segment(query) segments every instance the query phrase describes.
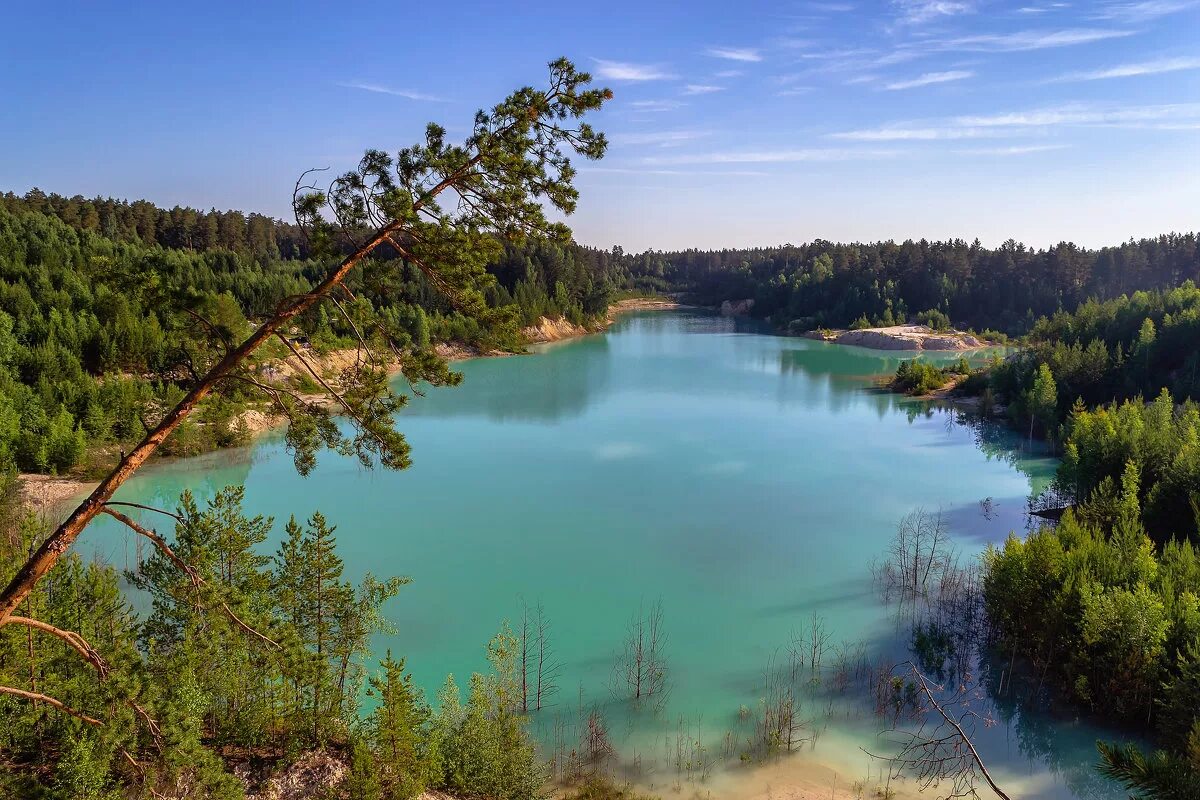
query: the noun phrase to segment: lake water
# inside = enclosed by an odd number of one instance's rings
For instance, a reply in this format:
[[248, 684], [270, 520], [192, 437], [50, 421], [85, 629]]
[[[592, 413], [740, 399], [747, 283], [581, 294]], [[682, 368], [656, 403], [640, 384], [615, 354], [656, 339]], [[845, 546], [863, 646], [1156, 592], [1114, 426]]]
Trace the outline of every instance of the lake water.
[[[350, 460], [327, 454], [309, 479], [298, 478], [278, 436], [267, 436], [250, 448], [154, 465], [125, 485], [118, 498], [170, 506], [185, 487], [203, 497], [228, 484], [245, 483], [248, 511], [275, 516], [277, 537], [288, 516], [322, 511], [336, 525], [348, 576], [400, 574], [414, 579], [385, 610], [399, 631], [375, 643], [402, 656], [431, 697], [449, 671], [460, 679], [484, 666], [484, 645], [504, 619], [519, 620], [521, 602], [541, 603], [553, 625], [552, 644], [562, 666], [553, 707], [536, 715], [534, 725], [547, 743], [583, 708], [600, 707], [627, 768], [635, 760], [647, 781], [661, 788], [682, 780], [670, 767], [680, 730], [704, 743], [711, 761], [718, 761], [726, 731], [740, 737], [759, 704], [765, 667], [780, 663], [789, 641], [818, 615], [831, 637], [876, 658], [906, 659], [906, 640], [872, 589], [870, 564], [881, 557], [901, 517], [918, 507], [942, 511], [966, 557], [1026, 526], [1026, 500], [1054, 474], [1051, 458], [1022, 456], [1019, 440], [1002, 431], [957, 425], [952, 413], [872, 389], [873, 381], [913, 354], [877, 352], [769, 335], [745, 323], [702, 313], [681, 311], [625, 315], [608, 333], [541, 348], [534, 356], [464, 361], [462, 386], [417, 396], [398, 422], [412, 444], [414, 467], [401, 473], [367, 472]], [[1094, 776], [1096, 730], [1077, 720], [1021, 709], [1006, 700], [995, 707], [1000, 722], [978, 734], [992, 773], [1017, 797], [1040, 798], [1121, 796]], [[841, 786], [880, 770], [859, 748], [887, 751], [875, 734], [883, 725], [860, 699], [813, 691], [801, 712], [816, 743], [788, 761], [811, 782], [817, 764]], [[632, 614], [661, 601], [670, 692], [665, 700], [632, 710], [611, 688], [614, 662]], [[788, 779], [735, 765], [715, 764], [701, 789], [723, 797], [737, 785]], [[133, 556], [128, 542], [103, 551], [118, 566]], [[89, 541], [122, 541], [111, 527]]]

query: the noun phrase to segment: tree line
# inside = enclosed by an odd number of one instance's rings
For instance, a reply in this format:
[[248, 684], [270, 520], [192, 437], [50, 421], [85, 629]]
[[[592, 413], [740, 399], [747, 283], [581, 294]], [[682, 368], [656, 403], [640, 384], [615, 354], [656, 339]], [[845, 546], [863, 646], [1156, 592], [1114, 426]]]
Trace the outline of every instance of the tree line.
[[[329, 262], [289, 243], [294, 227], [252, 214], [156, 209], [148, 203], [46, 196], [34, 189], [23, 197], [0, 196], [0, 468], [59, 474], [88, 466], [88, 452], [136, 441], [157, 409], [171, 407], [194, 372], [199, 358], [194, 342], [213, 335], [235, 342], [289, 298], [311, 291]], [[621, 261], [604, 252], [546, 240], [503, 244], [485, 268], [495, 277], [482, 293], [489, 313], [465, 314], [447, 300], [417, 267], [386, 248], [346, 283], [353, 296], [338, 303], [326, 302], [297, 319], [290, 333], [321, 351], [355, 347], [362, 331], [383, 331], [405, 350], [428, 352], [439, 342], [453, 342], [486, 351], [522, 349], [521, 327], [546, 316], [588, 325], [603, 317], [615, 292], [628, 283]], [[253, 391], [228, 391], [172, 436], [164, 452], [182, 456], [244, 441], [237, 417], [252, 401]], [[228, 237], [181, 237], [166, 233], [175, 220], [205, 220]], [[259, 363], [288, 354], [274, 341], [257, 358]]]
[[1029, 332], [1040, 318], [1073, 308], [1090, 298], [1107, 299], [1139, 290], [1170, 288], [1200, 277], [1200, 251], [1195, 233], [1165, 235], [1092, 250], [1065, 242], [1046, 249], [1031, 248], [1011, 240], [995, 248], [984, 248], [978, 240], [835, 243], [819, 239], [807, 244], [760, 248], [646, 253], [632, 257], [634, 280], [688, 293], [701, 305], [719, 305], [723, 300], [754, 299], [753, 315], [767, 318], [780, 330], [797, 333], [821, 327], [848, 327], [859, 319], [878, 325], [903, 324], [922, 312], [939, 312], [964, 326], [1013, 334]]

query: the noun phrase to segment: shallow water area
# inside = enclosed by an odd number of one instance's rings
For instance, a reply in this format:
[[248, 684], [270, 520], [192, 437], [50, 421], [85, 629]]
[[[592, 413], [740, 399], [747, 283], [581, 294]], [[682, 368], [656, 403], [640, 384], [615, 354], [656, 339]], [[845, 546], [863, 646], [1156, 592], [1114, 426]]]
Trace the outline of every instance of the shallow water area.
[[[375, 652], [400, 654], [431, 698], [449, 672], [460, 680], [484, 666], [484, 645], [504, 619], [519, 625], [522, 603], [541, 604], [551, 622], [558, 690], [532, 723], [549, 749], [593, 708], [602, 711], [625, 772], [662, 790], [740, 798], [808, 796], [853, 796], [851, 784], [881, 770], [860, 748], [879, 749], [879, 723], [861, 697], [820, 684], [804, 695], [801, 755], [753, 769], [738, 763], [746, 727], [762, 698], [763, 670], [779, 664], [790, 642], [819, 620], [831, 643], [882, 658], [907, 659], [907, 639], [874, 591], [870, 575], [904, 515], [919, 507], [943, 513], [964, 559], [1026, 526], [1026, 500], [1048, 484], [1056, 464], [999, 427], [965, 426], [954, 411], [875, 390], [876, 381], [914, 353], [881, 352], [771, 335], [748, 322], [692, 311], [625, 314], [609, 332], [541, 348], [534, 356], [463, 361], [464, 384], [414, 397], [398, 422], [413, 447], [413, 467], [403, 472], [364, 471], [355, 461], [326, 453], [309, 479], [298, 477], [277, 433], [246, 448], [153, 465], [123, 487], [118, 499], [172, 506], [184, 488], [203, 497], [228, 484], [245, 483], [247, 511], [275, 516], [277, 538], [289, 514], [301, 519], [320, 509], [335, 524], [348, 579], [397, 574], [414, 578], [384, 610], [398, 631], [375, 642]], [[997, 724], [979, 733], [980, 747], [994, 774], [1026, 799], [1121, 797], [1093, 773], [1095, 729], [1085, 724], [999, 706]], [[633, 616], [661, 602], [668, 693], [634, 709], [613, 669]], [[115, 526], [89, 540], [115, 542], [101, 553], [121, 567], [133, 557], [133, 545]], [[705, 768], [680, 766], [680, 741], [698, 742]], [[959, 353], [924, 355], [951, 362]]]

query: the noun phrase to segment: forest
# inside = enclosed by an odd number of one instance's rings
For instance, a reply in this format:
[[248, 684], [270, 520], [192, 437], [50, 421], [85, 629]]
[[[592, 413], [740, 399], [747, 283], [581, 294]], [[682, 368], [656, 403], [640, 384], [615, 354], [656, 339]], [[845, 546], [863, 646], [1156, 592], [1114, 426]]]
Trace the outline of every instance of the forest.
[[1010, 240], [993, 249], [959, 240], [941, 242], [917, 241], [838, 244], [819, 239], [807, 244], [744, 250], [649, 252], [635, 257], [630, 273], [639, 286], [686, 292], [700, 305], [719, 305], [723, 300], [754, 299], [753, 315], [769, 319], [777, 329], [794, 334], [821, 327], [849, 327], [860, 319], [875, 325], [903, 324], [923, 312], [939, 311], [959, 326], [1014, 335], [1030, 332], [1041, 317], [1072, 309], [1089, 299], [1106, 300], [1139, 290], [1168, 289], [1200, 277], [1200, 254], [1196, 233], [1173, 234], [1092, 250], [1064, 242], [1041, 251]]
[[[22, 196], [0, 195], [0, 464], [26, 472], [59, 473], [92, 468], [105, 454], [143, 435], [148, 409], [171, 405], [180, 394], [196, 359], [192, 344], [201, 328], [212, 328], [235, 340], [287, 298], [309, 291], [326, 266], [306, 251], [294, 227], [259, 215], [186, 209], [159, 210], [149, 203], [47, 196], [36, 190]], [[350, 318], [324, 305], [299, 320], [294, 331], [320, 350], [354, 347], [354, 328], [382, 327], [425, 350], [439, 342], [451, 342], [482, 350], [523, 348], [520, 328], [546, 316], [586, 324], [604, 316], [613, 293], [628, 283], [621, 256], [557, 242], [532, 240], [522, 245], [507, 243], [487, 269], [495, 276], [485, 296], [495, 315], [465, 315], [439, 294], [416, 268], [386, 252], [348, 283], [355, 300], [345, 303]], [[205, 405], [200, 417], [173, 434], [163, 453], [185, 455], [245, 441], [237, 416], [251, 402], [249, 392], [231, 391]], [[263, 361], [286, 355], [276, 342], [258, 357]]]

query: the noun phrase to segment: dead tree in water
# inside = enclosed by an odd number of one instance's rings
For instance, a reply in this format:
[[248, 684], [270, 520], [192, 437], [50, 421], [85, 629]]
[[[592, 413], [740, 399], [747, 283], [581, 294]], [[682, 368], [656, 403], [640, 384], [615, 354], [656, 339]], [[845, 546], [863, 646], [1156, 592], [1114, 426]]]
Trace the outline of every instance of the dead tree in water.
[[534, 703], [535, 710], [540, 710], [545, 707], [549, 699], [557, 690], [557, 680], [561, 666], [554, 656], [549, 639], [550, 623], [544, 612], [543, 605], [539, 602], [535, 609], [534, 618], [534, 666], [535, 670]]
[[922, 509], [917, 509], [904, 517], [898, 526], [896, 534], [888, 548], [884, 564], [873, 568], [878, 588], [886, 601], [897, 600], [903, 603], [914, 603], [927, 597], [942, 572], [950, 566], [951, 552], [947, 526], [941, 513], [931, 514]]
[[635, 701], [663, 695], [667, 687], [667, 666], [665, 657], [666, 635], [663, 629], [663, 608], [661, 598], [647, 610], [640, 607], [637, 613], [631, 618], [621, 652], [617, 655], [614, 665], [614, 691]]
[[530, 710], [540, 711], [557, 689], [557, 677], [561, 667], [554, 657], [549, 638], [550, 623], [540, 602], [531, 609], [523, 599], [519, 638], [521, 683], [520, 689], [522, 713], [528, 714]]
[[971, 738], [979, 724], [989, 725], [993, 722], [972, 709], [971, 702], [981, 699], [983, 693], [962, 684], [954, 692], [939, 699], [944, 687], [931, 683], [913, 663], [906, 662], [892, 671], [889, 684], [906, 697], [915, 720], [915, 727], [901, 728], [894, 726], [885, 732], [899, 748], [892, 756], [878, 755], [864, 749], [867, 754], [888, 764], [891, 777], [909, 776], [915, 779], [922, 791], [947, 784], [951, 787], [945, 797], [977, 797], [979, 784], [986, 784], [1001, 800], [1010, 800], [1009, 796], [996, 784], [974, 745]]

